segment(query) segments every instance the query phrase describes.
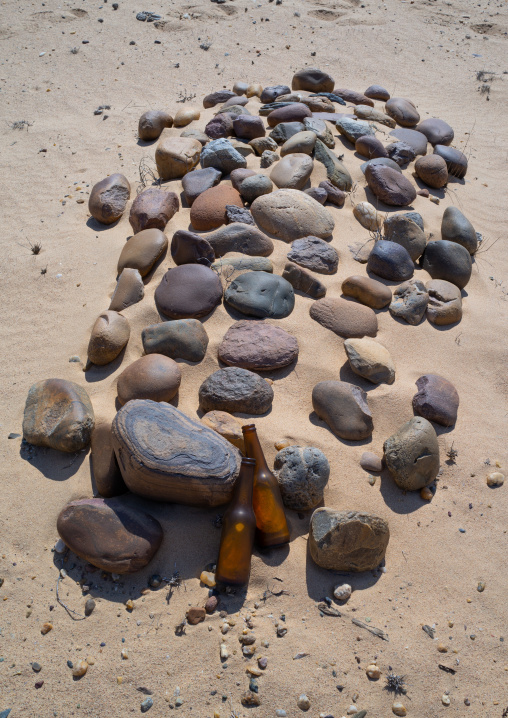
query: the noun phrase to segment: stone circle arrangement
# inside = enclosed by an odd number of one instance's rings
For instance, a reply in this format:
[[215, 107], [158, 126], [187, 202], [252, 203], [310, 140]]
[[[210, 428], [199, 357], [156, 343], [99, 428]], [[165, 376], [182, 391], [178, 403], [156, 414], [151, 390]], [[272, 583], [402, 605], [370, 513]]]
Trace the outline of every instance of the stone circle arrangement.
[[[333, 127], [365, 161], [361, 168], [374, 202], [401, 208], [447, 184], [449, 177], [464, 178], [468, 164], [465, 154], [451, 146], [454, 131], [443, 119], [421, 119], [411, 100], [390, 95], [383, 87], [374, 84], [363, 92], [337, 88], [331, 76], [313, 67], [296, 72], [291, 86], [236, 83], [232, 90], [215, 91], [204, 98], [203, 107], [218, 109], [203, 130], [185, 128], [177, 137], [166, 128], [184, 128], [201, 117], [199, 108], [181, 108], [174, 117], [163, 111], [146, 111], [139, 120], [139, 139], [158, 142], [154, 156], [160, 180], [136, 195], [128, 215], [133, 232], [118, 258], [118, 280], [109, 308], [97, 318], [89, 340], [88, 361], [101, 367], [116, 359], [130, 340], [130, 326], [122, 310], [144, 299], [144, 280], [168, 249], [176, 266], [166, 272], [155, 292], [155, 303], [163, 321], [142, 329], [144, 355], [125, 368], [116, 382], [120, 408], [111, 424], [95, 422], [93, 407], [85, 390], [74, 382], [53, 378], [35, 383], [28, 392], [22, 430], [27, 443], [72, 453], [90, 446], [98, 497], [69, 502], [61, 511], [56, 526], [66, 547], [99, 569], [118, 574], [134, 572], [148, 565], [161, 545], [164, 530], [156, 519], [122, 500], [126, 491], [156, 501], [211, 507], [224, 505], [230, 500], [244, 449], [241, 423], [233, 414], [260, 416], [270, 410], [275, 390], [261, 373], [293, 365], [299, 355], [298, 339], [275, 323], [292, 313], [300, 291], [313, 298], [309, 318], [342, 338], [352, 372], [374, 384], [393, 384], [397, 374], [389, 349], [377, 342], [377, 310], [388, 307], [393, 317], [416, 326], [424, 319], [442, 327], [462, 320], [462, 289], [467, 285], [481, 237], [460, 210], [451, 206], [443, 213], [440, 239], [427, 240], [423, 217], [415, 211], [400, 211], [385, 217], [369, 201], [354, 204], [353, 214], [372, 239], [354, 257], [369, 271], [348, 277], [342, 283], [343, 298], [328, 298], [319, 276], [336, 274], [340, 257], [329, 243], [335, 224], [326, 204], [342, 207], [354, 184], [346, 165], [334, 151]], [[331, 470], [326, 456], [317, 448], [279, 444], [274, 469], [286, 508], [310, 512], [309, 553], [318, 566], [335, 571], [366, 571], [380, 567], [390, 538], [386, 520], [368, 513], [319, 507]], [[418, 378], [412, 417], [384, 442], [384, 457], [365, 451], [360, 465], [375, 474], [385, 466], [402, 491], [418, 491], [428, 500], [441, 463], [434, 422], [450, 428], [456, 421], [460, 397], [450, 380], [428, 373]], [[312, 391], [313, 410], [337, 437], [352, 442], [370, 438], [374, 421], [365, 391], [351, 382], [330, 380], [317, 382]], [[207, 377], [198, 390], [202, 420], [191, 418], [170, 404], [180, 388], [181, 374], [177, 359], [200, 363], [208, 351], [208, 336], [202, 320], [224, 303], [246, 317], [228, 327], [217, 352], [224, 367]], [[123, 215], [132, 190], [127, 177], [115, 172], [94, 185], [89, 202], [90, 214], [100, 223], [111, 226]], [[162, 181], [181, 179], [193, 230], [176, 230], [169, 244], [164, 228], [181, 206], [177, 194], [163, 188]], [[277, 275], [269, 258], [276, 242], [287, 242], [288, 254], [282, 276]], [[327, 176], [316, 188], [308, 185], [315, 163], [323, 163]], [[257, 157], [266, 174], [247, 169], [247, 156]], [[416, 263], [431, 276], [425, 284], [413, 278]], [[375, 135], [379, 125], [394, 139], [385, 145]], [[236, 277], [225, 287], [220, 275], [227, 267]], [[415, 184], [400, 169], [414, 162]], [[343, 585], [335, 590], [338, 601], [349, 597]], [[353, 115], [335, 112], [345, 104], [353, 105]], [[206, 585], [215, 586], [213, 574], [203, 573]], [[398, 283], [394, 291], [379, 279]]]

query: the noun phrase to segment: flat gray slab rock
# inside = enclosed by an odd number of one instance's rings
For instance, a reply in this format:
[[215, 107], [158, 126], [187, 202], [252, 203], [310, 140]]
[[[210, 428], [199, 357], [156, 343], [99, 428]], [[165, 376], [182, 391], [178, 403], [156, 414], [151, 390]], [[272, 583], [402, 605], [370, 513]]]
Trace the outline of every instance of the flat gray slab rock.
[[216, 506], [230, 501], [234, 484], [239, 472], [240, 454], [236, 448], [213, 430], [190, 418], [170, 404], [143, 400], [134, 400], [125, 405], [117, 414], [113, 422], [113, 445], [124, 480], [131, 491], [152, 500], [202, 506]]
[[290, 315], [293, 310], [295, 301], [294, 290], [290, 283], [280, 276], [263, 272], [248, 272], [237, 277], [226, 290], [224, 297], [226, 302], [235, 309], [247, 315], [263, 318], [283, 318]]
[[290, 250], [287, 255], [288, 259], [306, 268], [322, 274], [334, 274], [337, 270], [339, 259], [337, 251], [330, 244], [319, 238], [314, 236], [307, 236], [293, 242]]
[[142, 330], [142, 341], [145, 354], [155, 353], [164, 355], [173, 359], [183, 359], [188, 361], [197, 362], [201, 361], [205, 356], [209, 340], [205, 327], [201, 322], [192, 318], [164, 322], [146, 327]]
[[340, 381], [329, 380], [320, 382], [314, 387], [312, 394], [312, 402], [314, 410], [319, 418], [326, 422], [332, 432], [340, 438], [351, 441], [357, 441], [370, 437], [373, 430], [372, 416], [367, 401], [367, 395], [365, 391], [356, 385]]
[[296, 338], [281, 328], [265, 321], [245, 321], [234, 323], [226, 333], [219, 347], [218, 354], [219, 360], [230, 366], [234, 366], [255, 371], [279, 369], [288, 365], [297, 359], [299, 350]]
[[266, 413], [271, 407], [273, 399], [273, 390], [270, 384], [258, 375], [246, 369], [233, 367], [227, 367], [217, 371], [208, 377], [201, 385], [199, 389], [199, 400], [200, 408], [205, 412], [213, 410], [225, 411], [229, 413], [237, 413], [259, 415]]
[[384, 442], [384, 455], [385, 463], [396, 483], [402, 490], [419, 490], [433, 482], [438, 473], [440, 464], [438, 440], [434, 429], [428, 420], [421, 417], [414, 417], [406, 423], [393, 435]]
[[290, 446], [278, 451], [274, 463], [274, 472], [277, 478], [285, 506], [295, 511], [307, 511], [316, 507], [323, 499], [323, 492], [329, 479], [330, 471], [329, 463], [322, 451], [314, 447]]
[[328, 237], [332, 234], [335, 224], [334, 220], [329, 211], [308, 195], [293, 189], [282, 189], [257, 198], [251, 206], [251, 211], [256, 222], [261, 228], [279, 238], [289, 242], [302, 237], [313, 235], [321, 238]]

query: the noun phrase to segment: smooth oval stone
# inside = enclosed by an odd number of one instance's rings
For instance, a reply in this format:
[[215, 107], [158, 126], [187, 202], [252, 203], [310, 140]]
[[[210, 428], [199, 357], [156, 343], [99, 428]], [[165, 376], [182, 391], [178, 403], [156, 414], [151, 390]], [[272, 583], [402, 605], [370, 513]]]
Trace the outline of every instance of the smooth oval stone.
[[271, 255], [274, 248], [273, 241], [256, 227], [242, 223], [235, 222], [222, 227], [211, 233], [206, 235], [206, 239], [213, 249], [216, 257], [221, 257], [229, 252], [237, 252], [253, 256], [260, 256], [265, 257]]
[[280, 152], [282, 157], [294, 153], [301, 153], [311, 155], [315, 146], [317, 137], [316, 133], [309, 131], [304, 131], [295, 134], [282, 145]]
[[116, 272], [120, 275], [125, 268], [137, 269], [142, 276], [146, 276], [157, 262], [164, 254], [167, 248], [168, 242], [166, 235], [159, 229], [154, 228], [150, 228], [141, 231], [130, 238], [125, 244], [119, 258]]
[[147, 229], [158, 229], [163, 231], [169, 221], [178, 211], [180, 206], [178, 197], [174, 192], [170, 192], [152, 187], [145, 190], [138, 195], [132, 204], [129, 217], [129, 221], [135, 234]]
[[240, 96], [245, 94], [249, 86], [248, 83], [241, 81], [237, 81], [233, 86], [233, 92]]
[[244, 139], [249, 140], [265, 136], [266, 132], [262, 117], [243, 114], [239, 114], [233, 121], [233, 128], [236, 136]]
[[363, 94], [353, 90], [342, 88], [334, 90], [334, 94], [344, 100], [348, 103], [355, 105], [361, 105], [374, 106], [374, 102], [369, 98]]
[[415, 153], [412, 147], [407, 143], [399, 141], [388, 145], [385, 148], [389, 157], [401, 167], [402, 167], [415, 159]]
[[273, 264], [270, 259], [263, 257], [249, 257], [248, 255], [240, 253], [232, 253], [238, 256], [228, 256], [214, 262], [211, 268], [220, 273], [225, 272], [227, 276], [231, 270], [237, 273], [243, 273], [249, 271], [261, 271], [273, 273]]
[[93, 408], [87, 393], [83, 388], [73, 382], [60, 379], [48, 379], [33, 384], [29, 390], [25, 406], [23, 420], [23, 439], [29, 443], [38, 446], [43, 446], [70, 453], [79, 451], [88, 446], [95, 423]]
[[460, 179], [464, 177], [467, 171], [468, 163], [466, 156], [460, 151], [454, 148], [438, 144], [434, 148], [434, 154], [441, 156], [445, 160], [449, 174]]
[[198, 140], [190, 137], [166, 136], [163, 131], [155, 152], [155, 159], [159, 175], [163, 180], [168, 180], [180, 178], [193, 169], [199, 162], [202, 146]]
[[446, 208], [443, 214], [441, 226], [441, 235], [443, 240], [447, 240], [462, 245], [472, 256], [476, 253], [478, 246], [478, 240], [476, 231], [471, 223], [457, 207], [451, 206]]
[[130, 194], [130, 185], [126, 177], [118, 172], [107, 177], [94, 185], [90, 194], [88, 205], [89, 212], [96, 220], [103, 224], [109, 225], [117, 221], [122, 215], [126, 207]]
[[302, 189], [310, 177], [314, 166], [312, 158], [303, 153], [295, 153], [282, 158], [275, 166], [270, 173], [270, 178], [275, 185], [282, 189], [289, 189], [298, 190]]
[[218, 358], [225, 364], [255, 371], [272, 370], [287, 366], [298, 358], [298, 343], [296, 338], [281, 328], [263, 321], [239, 321], [232, 325], [224, 336], [218, 350]]
[[199, 400], [200, 408], [205, 412], [213, 410], [220, 410], [232, 413], [237, 413], [259, 415], [266, 413], [271, 407], [273, 399], [273, 390], [270, 384], [262, 378], [250, 371], [242, 368], [232, 367], [227, 367], [217, 371], [208, 377], [201, 385], [199, 389]]
[[218, 104], [222, 104], [228, 100], [236, 95], [237, 93], [227, 90], [221, 90], [209, 94], [204, 97], [203, 102], [203, 108], [209, 108], [213, 107]]
[[126, 268], [121, 272], [108, 309], [119, 312], [137, 303], [143, 299], [144, 295], [144, 284], [140, 273], [137, 269], [131, 268]]
[[355, 143], [355, 150], [361, 155], [370, 159], [380, 158], [389, 156], [387, 152], [380, 140], [370, 134], [366, 136], [360, 136]]
[[240, 186], [240, 193], [243, 199], [250, 204], [258, 197], [273, 191], [273, 185], [271, 179], [265, 175], [261, 174], [258, 174], [248, 177], [243, 180]]
[[378, 329], [377, 316], [371, 308], [360, 304], [340, 298], [324, 298], [313, 303], [310, 308], [310, 317], [324, 327], [345, 338], [369, 336], [375, 336]]
[[108, 572], [120, 574], [133, 573], [145, 567], [150, 562], [162, 543], [163, 535], [162, 527], [157, 520], [145, 512], [127, 505], [120, 499], [93, 498], [72, 501], [63, 508], [57, 519], [57, 530], [65, 544], [78, 556], [100, 569]]
[[390, 281], [404, 281], [411, 278], [414, 272], [414, 264], [407, 250], [402, 246], [394, 242], [390, 242], [385, 240], [378, 240], [374, 245], [367, 262], [367, 270], [381, 277]]
[[129, 340], [130, 334], [130, 328], [128, 320], [122, 315], [115, 311], [107, 310], [100, 315], [97, 319], [92, 330], [88, 347], [88, 357], [91, 362], [97, 365], [106, 365], [115, 359], [120, 353], [126, 345]]
[[424, 183], [433, 188], [439, 189], [445, 186], [448, 181], [448, 172], [446, 163], [444, 159], [438, 155], [433, 154], [418, 158], [415, 164], [415, 170], [417, 175]]
[[390, 167], [370, 163], [365, 172], [365, 175], [369, 188], [379, 200], [391, 206], [404, 206], [409, 205], [416, 199], [416, 189], [404, 175]]
[[392, 295], [391, 290], [380, 282], [365, 276], [354, 275], [345, 279], [342, 284], [342, 291], [344, 295], [352, 297], [362, 303], [374, 309], [381, 309], [388, 305], [392, 299]]
[[403, 283], [395, 289], [392, 301], [389, 308], [390, 313], [394, 316], [403, 319], [411, 325], [418, 325], [423, 318], [428, 304], [429, 297], [424, 284], [420, 280], [412, 279]]
[[426, 287], [429, 297], [429, 302], [427, 308], [427, 317], [430, 322], [437, 325], [448, 325], [460, 321], [462, 317], [462, 304], [461, 291], [456, 285], [444, 280], [434, 279], [426, 283]]
[[427, 151], [427, 139], [424, 134], [413, 129], [403, 128], [398, 127], [388, 134], [392, 136], [412, 147], [415, 155], [426, 155]]
[[131, 491], [146, 498], [161, 501], [203, 506], [216, 506], [229, 502], [240, 467], [240, 455], [237, 449], [213, 430], [190, 418], [170, 404], [136, 400], [130, 402], [120, 409], [113, 422], [113, 444], [125, 483]]
[[333, 92], [334, 86], [334, 80], [329, 74], [317, 68], [308, 67], [298, 71], [293, 75], [292, 82], [292, 90], [296, 91], [300, 90], [314, 92]]
[[406, 490], [419, 490], [433, 482], [438, 473], [440, 464], [438, 440], [434, 428], [425, 418], [414, 417], [406, 423], [393, 435], [384, 442], [384, 461], [399, 488]]
[[324, 120], [313, 118], [304, 118], [303, 124], [304, 124], [306, 130], [314, 133], [325, 145], [331, 149], [335, 148], [335, 140], [331, 131]]
[[459, 396], [457, 390], [451, 382], [441, 376], [434, 374], [426, 374], [417, 379], [416, 384], [418, 391], [413, 398], [412, 402], [414, 414], [444, 426], [452, 426], [456, 423], [459, 404]]
[[349, 172], [345, 166], [331, 150], [320, 140], [316, 139], [314, 156], [315, 160], [321, 162], [326, 168], [328, 180], [335, 186], [343, 191], [348, 192], [352, 189], [352, 178]]
[[337, 270], [339, 259], [337, 251], [328, 243], [318, 237], [308, 236], [294, 241], [287, 255], [288, 259], [295, 263], [312, 270], [324, 274], [334, 274]]
[[196, 107], [186, 107], [178, 110], [174, 117], [174, 127], [183, 127], [189, 125], [193, 121], [200, 119], [200, 110]]
[[222, 411], [210, 411], [201, 418], [201, 422], [206, 426], [213, 430], [239, 449], [243, 453], [245, 453], [245, 446], [242, 428], [242, 423], [229, 413]]
[[326, 296], [326, 287], [316, 278], [312, 276], [309, 272], [295, 264], [288, 262], [285, 265], [282, 275], [295, 289], [303, 292], [309, 296], [315, 299]]
[[138, 135], [141, 140], [148, 141], [158, 139], [164, 128], [170, 128], [173, 124], [173, 117], [164, 111], [153, 111], [151, 110], [146, 112], [140, 117], [138, 125]]
[[234, 205], [238, 207], [244, 207], [240, 194], [231, 186], [225, 184], [221, 184], [207, 190], [198, 196], [191, 207], [190, 214], [190, 220], [193, 227], [200, 231], [207, 231], [215, 229], [225, 223], [226, 205]]
[[362, 468], [366, 471], [379, 473], [383, 470], [383, 465], [382, 458], [373, 452], [368, 451], [363, 453], [360, 460], [360, 464]]
[[286, 106], [274, 110], [267, 116], [267, 120], [269, 127], [276, 127], [279, 123], [302, 122], [305, 117], [312, 117], [312, 112], [305, 104], [294, 102]]
[[384, 559], [390, 535], [388, 523], [383, 519], [369, 513], [354, 511], [338, 511], [323, 507], [315, 510], [311, 518], [308, 543], [311, 557], [318, 566], [330, 570], [348, 572], [362, 572], [376, 569]]
[[420, 116], [414, 104], [408, 99], [396, 97], [388, 100], [385, 105], [385, 112], [391, 117], [400, 125], [404, 127], [415, 127], [420, 122]]
[[[270, 132], [269, 137], [275, 141], [277, 145], [282, 145], [289, 139], [296, 134], [305, 131], [305, 125], [301, 122], [281, 122]], [[303, 118], [307, 120], [311, 118]]]
[[196, 318], [205, 316], [211, 312], [220, 304], [222, 297], [222, 286], [219, 278], [214, 271], [199, 264], [185, 264], [167, 271], [163, 277], [155, 292], [155, 300], [157, 306], [163, 314], [173, 319]]
[[283, 318], [290, 315], [293, 310], [295, 299], [293, 287], [282, 277], [264, 272], [246, 272], [235, 279], [226, 290], [224, 297], [225, 301], [236, 310], [248, 315], [258, 317]]
[[368, 105], [359, 104], [354, 107], [354, 114], [360, 119], [366, 120], [370, 122], [374, 122], [393, 128], [397, 125], [393, 118], [378, 110]]
[[445, 240], [430, 241], [426, 247], [423, 257], [422, 267], [428, 272], [433, 279], [442, 279], [451, 282], [461, 289], [465, 287], [469, 281], [472, 270], [472, 263], [470, 254], [464, 247], [459, 244]]
[[363, 338], [356, 338], [346, 339], [344, 343], [344, 348], [346, 352], [350, 366], [354, 373], [362, 377], [375, 384], [385, 383], [392, 384], [395, 379], [395, 366], [392, 358], [388, 350], [382, 345], [373, 339], [365, 337]]
[[208, 189], [215, 186], [220, 182], [222, 175], [220, 171], [212, 167], [205, 167], [207, 168], [194, 170], [186, 174], [182, 179], [182, 186], [186, 201], [191, 206], [197, 197]]
[[355, 217], [363, 227], [373, 232], [377, 232], [381, 228], [383, 221], [381, 214], [377, 212], [374, 206], [368, 202], [360, 202], [354, 206], [353, 213]]
[[312, 392], [312, 404], [317, 416], [325, 422], [336, 436], [349, 441], [356, 441], [370, 437], [373, 430], [372, 416], [367, 401], [367, 395], [365, 391], [356, 385], [346, 382], [329, 380], [317, 383]]
[[242, 168], [246, 168], [246, 159], [241, 153], [236, 150], [228, 140], [223, 138], [210, 141], [203, 149], [201, 155], [201, 161], [203, 168], [209, 167], [213, 167], [225, 174], [229, 174], [236, 169]]
[[368, 122], [354, 119], [345, 116], [336, 121], [336, 126], [340, 134], [344, 136], [353, 144], [355, 144], [358, 138], [364, 136], [375, 135], [375, 130]]
[[203, 237], [187, 230], [177, 230], [173, 236], [171, 246], [171, 254], [174, 262], [178, 265], [194, 263], [200, 263], [208, 267], [215, 259], [215, 255], [213, 249], [207, 240]]
[[258, 83], [250, 83], [246, 91], [246, 95], [248, 98], [256, 96], [259, 97], [261, 96], [263, 89], [263, 87]]
[[415, 129], [425, 135], [428, 140], [433, 146], [437, 144], [442, 145], [449, 145], [453, 141], [454, 135], [453, 129], [443, 120], [435, 118], [430, 118], [423, 120]]
[[390, 95], [388, 91], [383, 87], [375, 84], [368, 87], [364, 94], [367, 97], [371, 99], [378, 100], [386, 102], [390, 99]]
[[209, 138], [214, 139], [225, 138], [233, 134], [233, 115], [228, 113], [219, 113], [209, 121], [205, 127], [205, 133]]
[[421, 256], [425, 249], [426, 245], [426, 238], [425, 234], [418, 224], [408, 217], [408, 214], [397, 213], [386, 217], [383, 228], [384, 232], [384, 239], [398, 244], [405, 248], [414, 262]]
[[383, 165], [389, 167], [397, 172], [401, 173], [401, 170], [398, 164], [389, 158], [387, 157], [381, 157], [375, 158], [361, 164], [360, 168], [363, 174], [365, 174], [368, 167], [372, 165]]
[[159, 354], [149, 354], [141, 357], [126, 368], [118, 377], [117, 386], [118, 399], [121, 406], [134, 399], [147, 399], [168, 402], [177, 394], [181, 381], [181, 371], [177, 363], [169, 357]]
[[128, 490], [121, 475], [113, 448], [112, 444], [111, 421], [97, 421], [91, 439], [91, 465], [93, 472], [93, 476], [99, 494], [105, 498], [109, 498], [126, 493]]
[[201, 322], [196, 319], [191, 318], [170, 321], [148, 326], [142, 330], [142, 338], [143, 348], [146, 354], [161, 354], [174, 359], [181, 359], [193, 362], [200, 362], [205, 357], [209, 339], [205, 328]]
[[274, 462], [274, 472], [278, 482], [282, 498], [285, 506], [296, 511], [307, 511], [316, 507], [323, 499], [323, 492], [329, 478], [330, 472], [329, 462], [323, 452], [314, 447], [288, 446], [277, 453]]
[[288, 241], [311, 235], [321, 238], [331, 236], [335, 225], [333, 217], [323, 206], [307, 195], [294, 189], [282, 189], [257, 198], [251, 205], [251, 211], [256, 222], [261, 228], [279, 238]]
[[281, 95], [289, 94], [291, 90], [288, 86], [284, 85], [276, 85], [274, 86], [269, 86], [264, 88], [259, 100], [264, 104], [273, 102]]

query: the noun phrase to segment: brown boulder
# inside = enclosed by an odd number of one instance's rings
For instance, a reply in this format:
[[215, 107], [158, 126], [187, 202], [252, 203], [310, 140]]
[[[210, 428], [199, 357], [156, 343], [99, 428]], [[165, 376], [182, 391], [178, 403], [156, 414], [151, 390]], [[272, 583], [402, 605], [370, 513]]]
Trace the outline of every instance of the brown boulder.
[[444, 426], [452, 426], [456, 423], [459, 404], [459, 396], [457, 390], [451, 382], [441, 376], [434, 374], [425, 374], [416, 381], [418, 392], [413, 398], [412, 402], [414, 414]]
[[178, 110], [174, 117], [174, 127], [183, 127], [189, 125], [193, 121], [200, 119], [200, 110], [195, 107], [186, 107]]
[[281, 328], [265, 321], [239, 321], [232, 325], [224, 336], [218, 351], [218, 358], [225, 364], [255, 371], [272, 370], [284, 367], [292, 363], [298, 356], [298, 343], [296, 338]]
[[115, 173], [107, 177], [94, 185], [90, 194], [88, 206], [89, 212], [95, 219], [103, 224], [109, 225], [118, 220], [122, 215], [126, 207], [127, 202], [130, 196], [130, 185], [125, 176], [119, 173]]
[[355, 143], [355, 151], [368, 159], [373, 159], [381, 157], [388, 157], [388, 153], [379, 139], [372, 135], [365, 135], [358, 138]]
[[161, 178], [167, 180], [180, 178], [193, 169], [199, 162], [202, 145], [198, 140], [190, 137], [165, 137], [163, 133], [156, 149], [155, 158], [157, 169]]
[[178, 196], [174, 193], [152, 187], [145, 190], [138, 195], [131, 206], [129, 220], [134, 232], [137, 233], [143, 230], [155, 228], [163, 231], [169, 221], [180, 208]]
[[365, 171], [365, 176], [370, 190], [383, 202], [391, 206], [406, 206], [411, 204], [416, 198], [416, 189], [406, 177], [401, 173], [385, 165], [377, 165], [369, 164]]
[[388, 305], [392, 299], [392, 294], [391, 289], [380, 282], [366, 276], [354, 275], [345, 279], [342, 284], [342, 291], [344, 295], [351, 297], [364, 304], [374, 309], [381, 309]]
[[244, 207], [240, 194], [231, 186], [224, 184], [220, 184], [207, 190], [199, 195], [193, 203], [190, 212], [190, 220], [192, 225], [196, 230], [203, 231], [212, 230], [220, 226], [225, 223], [226, 215], [226, 205], [234, 205], [238, 207]]
[[325, 422], [333, 433], [344, 440], [357, 441], [370, 437], [373, 430], [373, 420], [367, 401], [367, 395], [365, 391], [356, 385], [346, 382], [329, 380], [320, 382], [315, 386], [312, 392], [312, 405], [317, 416]]
[[153, 111], [151, 110], [146, 112], [140, 117], [138, 125], [138, 135], [141, 140], [145, 141], [149, 141], [157, 139], [165, 128], [170, 128], [173, 124], [173, 118], [167, 113], [163, 111]]
[[154, 401], [169, 402], [177, 394], [181, 380], [181, 372], [178, 364], [172, 359], [163, 355], [154, 353], [143, 356], [128, 366], [118, 377], [117, 386], [118, 399], [121, 406], [134, 399], [148, 399]]
[[434, 188], [439, 189], [445, 186], [448, 181], [448, 171], [446, 161], [440, 156], [436, 154], [432, 154], [418, 158], [415, 164], [415, 171], [418, 177], [427, 185]]
[[118, 260], [117, 273], [121, 274], [124, 268], [130, 268], [137, 269], [142, 277], [148, 274], [156, 262], [160, 259], [167, 249], [168, 243], [167, 237], [160, 229], [150, 228], [141, 231], [133, 236], [126, 242]]
[[317, 299], [325, 296], [326, 292], [326, 287], [318, 279], [314, 277], [306, 270], [291, 262], [286, 262], [282, 276], [292, 285], [295, 290], [301, 291], [313, 298]]
[[130, 327], [126, 318], [122, 315], [115, 311], [107, 310], [100, 315], [96, 321], [92, 330], [88, 347], [88, 358], [93, 364], [100, 365], [106, 365], [115, 359], [120, 353], [126, 345], [130, 336]]
[[296, 72], [293, 77], [291, 86], [293, 91], [304, 90], [302, 91], [319, 92], [333, 92], [334, 86], [334, 80], [329, 74], [317, 68], [307, 67]]
[[456, 285], [444, 280], [438, 279], [434, 279], [426, 282], [426, 288], [429, 296], [429, 300], [427, 308], [427, 319], [432, 323], [438, 325], [448, 325], [460, 321], [462, 317], [462, 304], [461, 291]]

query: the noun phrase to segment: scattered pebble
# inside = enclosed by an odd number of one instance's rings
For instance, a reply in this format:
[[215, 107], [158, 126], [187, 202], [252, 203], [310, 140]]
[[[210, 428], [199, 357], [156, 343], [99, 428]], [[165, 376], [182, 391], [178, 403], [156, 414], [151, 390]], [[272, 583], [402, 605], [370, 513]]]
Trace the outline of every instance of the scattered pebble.
[[140, 708], [141, 708], [141, 712], [144, 713], [148, 711], [153, 705], [153, 700], [150, 696], [148, 697], [142, 701]]
[[88, 663], [84, 660], [80, 660], [73, 664], [72, 673], [73, 677], [79, 678], [85, 675], [88, 669]]
[[498, 487], [503, 485], [505, 477], [501, 472], [493, 472], [487, 476], [487, 485], [490, 487]]
[[207, 571], [203, 571], [200, 575], [200, 581], [205, 585], [212, 588], [216, 586], [215, 574], [212, 572]]
[[377, 680], [381, 677], [381, 672], [379, 668], [376, 664], [371, 664], [366, 668], [366, 673], [369, 679], [373, 680]]
[[395, 701], [392, 706], [392, 711], [395, 715], [400, 716], [406, 716], [407, 712], [407, 711], [404, 705], [399, 701]]
[[348, 584], [343, 584], [335, 587], [334, 592], [334, 597], [339, 601], [347, 601], [350, 597], [352, 593], [352, 587]]
[[297, 706], [303, 711], [308, 711], [310, 708], [311, 704], [310, 700], [306, 694], [301, 694], [298, 699], [297, 702]]
[[41, 633], [42, 635], [46, 635], [47, 633], [53, 629], [53, 625], [49, 622], [46, 622], [42, 625], [41, 629]]

